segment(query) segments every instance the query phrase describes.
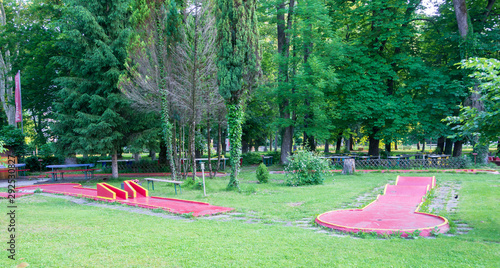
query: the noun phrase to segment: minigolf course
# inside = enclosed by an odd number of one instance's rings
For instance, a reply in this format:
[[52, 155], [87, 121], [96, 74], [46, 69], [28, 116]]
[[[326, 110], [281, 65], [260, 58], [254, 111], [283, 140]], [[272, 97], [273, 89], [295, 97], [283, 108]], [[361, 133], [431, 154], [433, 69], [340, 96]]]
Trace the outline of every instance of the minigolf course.
[[82, 187], [81, 184], [73, 183], [47, 184], [26, 186], [19, 187], [15, 189], [22, 192], [27, 191], [32, 191], [39, 189], [46, 193], [62, 194], [71, 196], [82, 197], [98, 200], [112, 202], [116, 202], [128, 205], [152, 209], [161, 209], [178, 214], [185, 214], [190, 213], [194, 216], [211, 215], [231, 211], [233, 208], [214, 206], [207, 203], [178, 199], [149, 196], [148, 190], [137, 184], [133, 181], [124, 181], [124, 188], [123, 190], [106, 183], [98, 183], [96, 189]]
[[408, 236], [408, 233], [414, 233], [418, 230], [420, 236], [430, 236], [432, 232], [441, 233], [446, 233], [449, 229], [448, 220], [443, 217], [425, 213], [418, 212], [420, 207], [424, 200], [425, 196], [436, 184], [435, 177], [406, 177], [398, 176], [395, 185], [386, 185], [383, 195], [379, 195], [375, 201], [361, 209], [336, 210], [324, 213], [320, 215], [315, 219], [317, 224], [334, 229], [347, 232], [375, 232], [379, 234], [400, 234], [404, 237]]

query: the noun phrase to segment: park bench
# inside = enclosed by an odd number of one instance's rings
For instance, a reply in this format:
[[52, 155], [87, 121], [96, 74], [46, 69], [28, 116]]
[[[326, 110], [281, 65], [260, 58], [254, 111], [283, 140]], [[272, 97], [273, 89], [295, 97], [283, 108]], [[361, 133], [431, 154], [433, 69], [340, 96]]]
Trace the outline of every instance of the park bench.
[[273, 156], [267, 156], [261, 155], [263, 163], [266, 165], [264, 166], [271, 166], [273, 161]]
[[94, 171], [99, 169], [76, 169], [74, 170], [55, 170], [46, 172], [44, 173], [52, 174], [53, 181], [57, 181], [57, 174], [60, 174], [61, 179], [64, 179], [63, 175], [64, 173], [77, 172], [83, 172], [85, 175], [85, 179], [87, 179], [87, 173], [90, 173], [92, 179], [93, 178], [94, 172]]
[[174, 184], [175, 194], [177, 194], [177, 185], [179, 186], [180, 192], [181, 193], [182, 193], [181, 188], [181, 184], [184, 182], [180, 181], [168, 180], [163, 179], [151, 178], [145, 178], [148, 184], [148, 191], [149, 189], [149, 185], [151, 182], [152, 186], [152, 190], [154, 190], [154, 183], [155, 181], [160, 182], [172, 183]]

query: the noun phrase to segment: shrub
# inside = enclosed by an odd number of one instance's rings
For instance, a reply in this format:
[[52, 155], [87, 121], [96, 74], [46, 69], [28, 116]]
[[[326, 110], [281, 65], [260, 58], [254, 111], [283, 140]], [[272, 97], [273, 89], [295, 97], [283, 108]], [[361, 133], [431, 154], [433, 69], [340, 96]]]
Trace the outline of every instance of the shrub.
[[260, 154], [254, 152], [250, 152], [248, 153], [242, 154], [243, 161], [243, 165], [254, 165], [258, 164], [262, 162], [262, 158]]
[[184, 186], [186, 188], [195, 189], [193, 190], [198, 190], [203, 188], [203, 182], [201, 178], [197, 177], [196, 176], [194, 181], [192, 178], [193, 177], [188, 177], [184, 183], [183, 187]]
[[306, 151], [300, 151], [290, 157], [288, 157], [289, 163], [285, 168], [287, 180], [286, 179], [286, 184], [290, 186], [313, 185], [322, 184], [324, 179], [324, 175], [328, 172], [329, 168], [328, 162], [320, 158], [312, 152]]
[[41, 163], [39, 162], [39, 158], [36, 156], [29, 156], [24, 159], [24, 164], [25, 162], [26, 166], [25, 168], [30, 170], [32, 172], [41, 171]]
[[9, 125], [7, 126], [3, 126], [0, 130], [0, 138], [3, 142], [3, 147], [10, 147], [11, 153], [16, 156], [21, 156], [26, 154], [26, 149], [25, 136], [21, 130], [14, 127], [14, 126]]
[[261, 183], [267, 183], [269, 179], [269, 172], [266, 166], [262, 163], [258, 166], [258, 167], [256, 171], [256, 176], [260, 184]]

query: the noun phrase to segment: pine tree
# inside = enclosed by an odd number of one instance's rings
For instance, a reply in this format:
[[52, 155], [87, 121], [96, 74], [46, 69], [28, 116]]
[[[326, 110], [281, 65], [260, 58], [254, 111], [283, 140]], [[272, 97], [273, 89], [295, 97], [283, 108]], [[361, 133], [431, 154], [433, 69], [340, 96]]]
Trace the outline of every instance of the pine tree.
[[217, 12], [216, 16], [217, 20], [218, 42], [218, 70], [219, 92], [225, 100], [228, 114], [228, 128], [231, 150], [230, 148], [232, 171], [228, 188], [239, 188], [239, 183], [237, 177], [239, 166], [239, 160], [241, 153], [241, 146], [243, 111], [242, 105], [244, 96], [254, 83], [258, 72], [258, 44], [257, 21], [255, 12], [256, 4], [255, 0], [242, 1], [236, 0], [217, 0], [216, 4]]
[[117, 85], [120, 76], [124, 69], [124, 63], [127, 56], [126, 46], [130, 33], [128, 26], [128, 0], [87, 1], [79, 0], [67, 0], [61, 25], [62, 35], [58, 48], [65, 53], [55, 59], [63, 68], [63, 76], [56, 81], [62, 88], [58, 94], [58, 100], [55, 106], [56, 113], [56, 123], [53, 127], [54, 133], [57, 139], [58, 151], [66, 155], [73, 153], [109, 153], [113, 155], [113, 177], [118, 177], [117, 162], [117, 153], [122, 146], [129, 130], [127, 123], [128, 102], [124, 99]]

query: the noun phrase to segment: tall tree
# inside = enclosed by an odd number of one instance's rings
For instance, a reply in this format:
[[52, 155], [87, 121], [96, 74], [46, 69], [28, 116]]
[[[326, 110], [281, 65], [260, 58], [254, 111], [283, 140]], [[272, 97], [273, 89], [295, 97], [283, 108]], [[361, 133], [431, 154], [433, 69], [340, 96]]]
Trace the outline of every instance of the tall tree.
[[194, 180], [197, 168], [195, 159], [196, 155], [195, 140], [197, 128], [203, 115], [207, 115], [206, 118], [210, 122], [210, 110], [215, 109], [217, 105], [222, 103], [222, 99], [218, 93], [217, 80], [216, 52], [215, 43], [216, 38], [215, 19], [213, 11], [214, 1], [199, 1], [195, 0], [191, 4], [184, 12], [184, 27], [181, 28], [181, 33], [179, 42], [175, 46], [174, 57], [176, 64], [173, 71], [177, 74], [175, 94], [174, 98], [178, 100], [188, 116], [189, 128], [189, 152], [191, 159]]
[[243, 111], [242, 103], [244, 95], [248, 92], [255, 83], [259, 68], [259, 48], [258, 41], [257, 20], [255, 11], [256, 7], [256, 0], [241, 1], [237, 0], [216, 0], [217, 41], [219, 50], [217, 54], [218, 62], [218, 71], [219, 91], [221, 95], [225, 100], [228, 114], [228, 122], [231, 157], [230, 161], [232, 166], [232, 170], [228, 187], [231, 188], [239, 188], [239, 182], [237, 178], [240, 163]]
[[[472, 18], [475, 17], [477, 24], [481, 25], [478, 30], [480, 32], [482, 31], [489, 16], [494, 6], [495, 0], [489, 0], [483, 12], [475, 16], [471, 16], [470, 14], [465, 0], [453, 0], [453, 4], [455, 12], [459, 33], [461, 38], [460, 45], [458, 49], [462, 60], [466, 60], [472, 57], [478, 56], [476, 53], [477, 42], [479, 38], [475, 36], [474, 26], [472, 22]], [[483, 99], [478, 88], [479, 82], [474, 80], [470, 82], [473, 84], [474, 89], [464, 103], [473, 109], [483, 113], [485, 108], [482, 99]], [[478, 155], [479, 163], [486, 164], [489, 150], [488, 142], [480, 139], [478, 135], [473, 135], [472, 140], [474, 144], [474, 150]], [[468, 73], [464, 72], [463, 77], [464, 81], [467, 81]], [[492, 27], [498, 28], [498, 23]]]
[[67, 0], [65, 7], [61, 26], [62, 36], [58, 46], [66, 54], [56, 57], [56, 61], [63, 66], [63, 76], [56, 80], [61, 87], [55, 107], [56, 111], [56, 122], [53, 126], [59, 152], [70, 153], [82, 152], [87, 153], [107, 153], [112, 154], [112, 172], [114, 178], [118, 177], [117, 158], [118, 151], [124, 144], [124, 139], [129, 131], [128, 120], [129, 104], [118, 89], [118, 81], [125, 68], [124, 64], [127, 56], [126, 47], [130, 34], [128, 26], [128, 0], [111, 0], [95, 2], [76, 0]]
[[[15, 53], [15, 46], [10, 42], [2, 42], [0, 45], [0, 100], [2, 104], [2, 107], [6, 115], [8, 124], [11, 125], [15, 125], [15, 107], [13, 104], [14, 97], [13, 72], [11, 59], [12, 53]], [[8, 27], [13, 28], [13, 26], [17, 20], [14, 10], [19, 8], [16, 1], [6, 1], [4, 6], [4, 1], [0, 1], [0, 34], [4, 37], [12, 37], [12, 36], [7, 29]]]
[[[144, 111], [151, 110], [157, 112], [161, 120], [162, 137], [163, 141], [160, 146], [160, 162], [168, 161], [174, 180], [180, 175], [180, 161], [172, 148], [176, 148], [176, 129], [175, 114], [181, 114], [174, 105], [172, 94], [174, 90], [175, 78], [173, 70], [175, 64], [173, 57], [175, 45], [179, 38], [179, 33], [178, 29], [181, 21], [181, 15], [178, 11], [177, 1], [162, 0], [154, 1], [137, 0], [132, 2], [133, 13], [131, 17], [131, 23], [134, 29], [133, 35], [128, 47], [129, 55], [126, 66], [128, 71], [126, 75], [122, 76], [121, 87], [125, 92], [126, 96], [133, 101], [133, 107]], [[183, 149], [178, 152], [182, 154]], [[183, 145], [178, 147], [182, 149]]]
[[53, 22], [58, 20], [61, 15], [59, 7], [61, 0], [36, 0], [28, 4], [18, 11], [20, 22], [16, 27], [9, 27], [10, 33], [6, 38], [11, 40], [10, 43], [12, 47], [17, 46], [16, 52], [12, 56], [12, 64], [13, 70], [21, 70], [22, 99], [23, 110], [28, 111], [25, 120], [32, 120], [34, 127], [35, 134], [32, 138], [34, 144], [38, 146], [45, 144], [47, 139], [46, 131], [51, 112], [52, 105], [58, 88], [53, 81], [58, 75], [58, 65], [50, 59], [61, 53], [57, 48], [55, 44], [59, 35], [59, 31]]

